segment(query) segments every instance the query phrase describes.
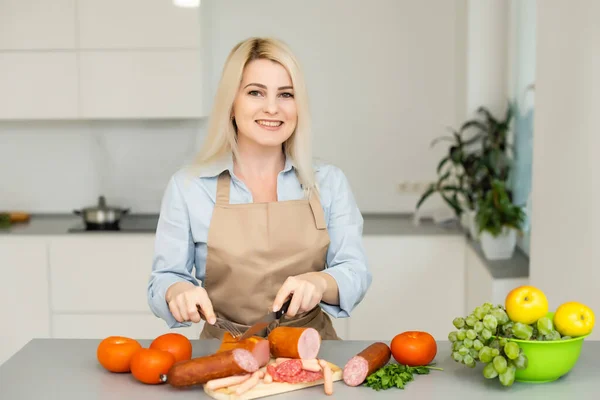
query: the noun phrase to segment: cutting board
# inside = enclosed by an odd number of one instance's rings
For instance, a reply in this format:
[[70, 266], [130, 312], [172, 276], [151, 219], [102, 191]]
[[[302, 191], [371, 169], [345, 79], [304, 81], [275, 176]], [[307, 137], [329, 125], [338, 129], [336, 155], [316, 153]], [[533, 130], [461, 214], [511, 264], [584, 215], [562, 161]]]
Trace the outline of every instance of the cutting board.
[[[218, 400], [244, 400], [255, 399], [284, 393], [320, 385], [323, 387], [324, 383], [323, 379], [315, 381], [295, 384], [282, 382], [278, 382], [266, 383], [260, 382], [252, 389], [239, 396], [235, 394], [236, 385], [228, 388], [224, 388], [216, 390], [211, 390], [204, 388], [205, 393], [211, 397]], [[338, 366], [329, 362], [328, 363], [333, 373], [333, 382], [340, 381], [342, 378], [342, 369]], [[266, 372], [266, 366], [262, 368], [262, 370]]]

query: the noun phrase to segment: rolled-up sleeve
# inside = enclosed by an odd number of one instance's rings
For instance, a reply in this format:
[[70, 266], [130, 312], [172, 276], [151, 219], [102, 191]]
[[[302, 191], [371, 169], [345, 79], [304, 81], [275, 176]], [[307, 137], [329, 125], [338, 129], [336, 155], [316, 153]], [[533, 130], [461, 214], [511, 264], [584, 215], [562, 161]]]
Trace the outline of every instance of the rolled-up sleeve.
[[332, 173], [334, 179], [331, 180], [333, 186], [328, 225], [328, 231], [330, 238], [330, 244], [327, 254], [327, 268], [324, 272], [329, 274], [336, 280], [339, 290], [340, 305], [320, 304], [324, 311], [337, 318], [349, 317], [353, 309], [361, 302], [372, 282], [372, 276], [368, 268], [367, 260], [362, 240], [363, 224], [363, 218], [356, 203], [348, 181], [342, 171], [336, 168]]
[[153, 313], [164, 320], [170, 328], [188, 326], [192, 323], [180, 323], [176, 321], [169, 309], [165, 296], [167, 289], [174, 283], [188, 281], [198, 286], [199, 284], [192, 274], [194, 263], [194, 245], [190, 228], [190, 221], [186, 204], [175, 175], [169, 181], [162, 200], [161, 209], [156, 231], [155, 244], [151, 275], [149, 280], [147, 293], [149, 306]]

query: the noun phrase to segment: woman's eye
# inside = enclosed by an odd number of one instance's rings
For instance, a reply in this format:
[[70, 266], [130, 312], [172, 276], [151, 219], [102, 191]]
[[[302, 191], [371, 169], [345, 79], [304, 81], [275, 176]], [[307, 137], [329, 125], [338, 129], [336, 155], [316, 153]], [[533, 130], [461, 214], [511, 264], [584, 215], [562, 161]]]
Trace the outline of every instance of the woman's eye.
[[287, 98], [292, 98], [294, 97], [292, 93], [286, 92], [284, 93], [282, 93], [282, 97]]
[[260, 95], [260, 92], [255, 90], [252, 90], [247, 93], [252, 96], [256, 96]]

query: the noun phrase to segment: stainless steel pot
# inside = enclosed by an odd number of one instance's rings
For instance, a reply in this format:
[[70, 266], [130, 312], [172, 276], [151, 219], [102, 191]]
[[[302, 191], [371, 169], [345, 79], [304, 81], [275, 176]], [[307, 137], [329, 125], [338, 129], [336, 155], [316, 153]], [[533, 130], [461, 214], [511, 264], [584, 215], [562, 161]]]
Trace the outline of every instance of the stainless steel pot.
[[73, 212], [77, 215], [82, 216], [85, 223], [88, 228], [103, 228], [101, 227], [113, 228], [118, 227], [120, 221], [123, 215], [127, 214], [129, 212], [129, 208], [124, 209], [117, 207], [113, 207], [106, 205], [105, 196], [100, 196], [98, 200], [98, 204], [95, 206], [85, 208], [81, 210], [74, 210]]

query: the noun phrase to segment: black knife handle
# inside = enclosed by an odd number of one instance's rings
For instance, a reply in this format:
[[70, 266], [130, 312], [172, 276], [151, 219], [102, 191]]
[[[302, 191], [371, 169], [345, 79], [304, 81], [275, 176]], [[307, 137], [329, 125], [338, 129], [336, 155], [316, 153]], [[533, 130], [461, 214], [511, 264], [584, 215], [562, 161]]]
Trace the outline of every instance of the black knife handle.
[[276, 319], [280, 319], [287, 311], [290, 305], [291, 301], [291, 296], [282, 306], [280, 310], [279, 310], [275, 313], [275, 317]]

